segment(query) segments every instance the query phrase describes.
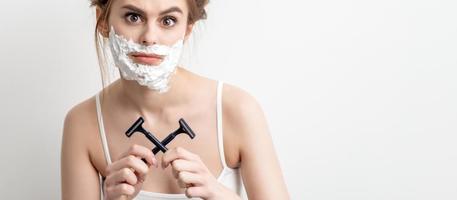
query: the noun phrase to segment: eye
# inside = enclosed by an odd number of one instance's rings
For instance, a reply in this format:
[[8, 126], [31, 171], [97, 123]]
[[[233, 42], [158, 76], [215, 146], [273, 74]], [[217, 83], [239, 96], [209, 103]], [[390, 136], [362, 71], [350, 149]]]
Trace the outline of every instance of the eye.
[[125, 17], [127, 21], [128, 22], [133, 24], [141, 22], [142, 18], [139, 14], [130, 12], [131, 13], [127, 13], [126, 12]]
[[175, 25], [177, 21], [175, 17], [169, 16], [167, 16], [161, 19], [163, 20], [161, 21], [162, 25], [167, 27], [171, 27]]

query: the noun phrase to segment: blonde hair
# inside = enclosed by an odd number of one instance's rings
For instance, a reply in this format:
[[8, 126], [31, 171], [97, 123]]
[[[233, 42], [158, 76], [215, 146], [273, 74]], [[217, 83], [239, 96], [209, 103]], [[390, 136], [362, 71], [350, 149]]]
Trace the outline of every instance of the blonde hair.
[[[95, 7], [99, 12], [97, 17], [94, 34], [95, 38], [95, 43], [98, 61], [100, 69], [101, 75], [102, 85], [102, 89], [109, 85], [112, 81], [112, 79], [107, 61], [107, 56], [105, 52], [105, 44], [106, 38], [102, 35], [107, 35], [107, 30], [101, 30], [102, 24], [106, 29], [107, 25], [108, 17], [109, 17], [112, 3], [115, 0], [91, 0], [91, 7]], [[188, 24], [193, 24], [202, 19], [206, 19], [207, 15], [205, 7], [209, 2], [209, 0], [186, 0], [189, 10], [187, 21]]]

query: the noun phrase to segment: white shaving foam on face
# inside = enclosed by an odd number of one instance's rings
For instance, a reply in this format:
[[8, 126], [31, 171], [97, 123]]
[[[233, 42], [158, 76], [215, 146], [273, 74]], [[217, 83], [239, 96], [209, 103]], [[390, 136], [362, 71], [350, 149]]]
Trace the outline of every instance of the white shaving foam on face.
[[[181, 54], [183, 47], [183, 40], [181, 39], [171, 46], [161, 45], [155, 44], [151, 46], [147, 46], [136, 43], [131, 40], [128, 40], [121, 36], [116, 34], [112, 26], [109, 35], [109, 45], [111, 52], [111, 56], [115, 66], [119, 68], [123, 78], [127, 80], [136, 80], [141, 86], [146, 86], [150, 89], [155, 90], [161, 93], [168, 92], [170, 76], [175, 72], [180, 59]], [[132, 53], [136, 53], [155, 54], [165, 57], [159, 65], [147, 65], [134, 62], [128, 55]]]

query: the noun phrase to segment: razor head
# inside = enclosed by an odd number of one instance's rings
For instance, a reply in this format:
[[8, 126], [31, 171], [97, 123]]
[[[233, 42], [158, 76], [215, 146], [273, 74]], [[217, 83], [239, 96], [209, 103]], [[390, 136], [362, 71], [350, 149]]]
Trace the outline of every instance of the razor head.
[[179, 119], [180, 128], [182, 132], [188, 134], [191, 139], [193, 139], [195, 136], [195, 134], [188, 124], [187, 124], [183, 118]]
[[144, 119], [141, 117], [139, 117], [125, 133], [127, 137], [131, 137], [135, 132], [143, 130], [142, 129], [142, 124], [144, 123]]

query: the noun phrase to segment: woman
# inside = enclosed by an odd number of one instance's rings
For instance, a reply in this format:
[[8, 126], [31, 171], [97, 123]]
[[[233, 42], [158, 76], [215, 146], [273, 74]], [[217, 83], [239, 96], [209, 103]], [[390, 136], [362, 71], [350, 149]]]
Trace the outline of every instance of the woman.
[[[254, 98], [239, 88], [203, 77], [177, 66], [183, 43], [187, 40], [196, 21], [206, 17], [204, 8], [208, 0], [92, 0], [92, 5], [96, 7], [97, 16], [96, 35], [100, 60], [109, 61], [120, 70], [121, 78], [106, 86], [99, 94], [77, 105], [68, 112], [64, 125], [61, 160], [62, 178], [62, 199], [99, 199], [101, 194], [106, 199], [185, 199], [190, 198], [213, 199], [240, 199], [245, 190], [249, 199], [289, 199], [288, 195], [262, 110]], [[143, 127], [161, 140], [178, 127], [178, 119], [183, 118], [197, 135], [194, 139], [181, 135], [177, 137], [167, 145], [168, 151], [154, 155], [151, 151], [155, 146], [139, 132], [128, 138], [124, 133], [140, 115], [145, 119]]]

